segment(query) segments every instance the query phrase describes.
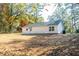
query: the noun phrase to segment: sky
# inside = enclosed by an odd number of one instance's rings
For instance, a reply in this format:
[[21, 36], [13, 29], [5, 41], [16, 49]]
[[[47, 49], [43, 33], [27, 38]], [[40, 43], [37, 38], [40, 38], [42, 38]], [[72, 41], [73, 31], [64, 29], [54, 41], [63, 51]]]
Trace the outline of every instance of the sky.
[[47, 16], [51, 16], [55, 10], [57, 6], [57, 4], [52, 3], [54, 4], [49, 3], [51, 4], [45, 4], [44, 10], [43, 8], [42, 11], [40, 14], [42, 14], [43, 19], [44, 17], [44, 22], [48, 22], [50, 20], [46, 19], [49, 17]]

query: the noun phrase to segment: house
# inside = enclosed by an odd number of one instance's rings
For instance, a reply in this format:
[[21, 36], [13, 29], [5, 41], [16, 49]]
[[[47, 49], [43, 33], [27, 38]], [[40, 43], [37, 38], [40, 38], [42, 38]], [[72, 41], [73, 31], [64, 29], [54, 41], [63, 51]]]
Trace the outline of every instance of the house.
[[59, 33], [63, 33], [64, 29], [63, 23], [62, 20], [57, 20], [55, 21], [51, 22], [53, 21], [47, 22], [43, 22], [32, 24], [31, 24], [27, 26], [22, 27], [22, 34], [48, 34]]

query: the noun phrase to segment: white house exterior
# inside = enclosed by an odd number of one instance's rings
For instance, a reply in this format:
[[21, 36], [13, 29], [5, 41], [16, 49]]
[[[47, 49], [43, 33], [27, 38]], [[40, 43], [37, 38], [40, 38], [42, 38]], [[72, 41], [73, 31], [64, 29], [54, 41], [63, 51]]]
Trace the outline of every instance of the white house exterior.
[[64, 28], [63, 23], [62, 21], [58, 20], [54, 22], [43, 22], [39, 23], [31, 24], [27, 26], [22, 27], [22, 34], [48, 34], [59, 33], [63, 33]]

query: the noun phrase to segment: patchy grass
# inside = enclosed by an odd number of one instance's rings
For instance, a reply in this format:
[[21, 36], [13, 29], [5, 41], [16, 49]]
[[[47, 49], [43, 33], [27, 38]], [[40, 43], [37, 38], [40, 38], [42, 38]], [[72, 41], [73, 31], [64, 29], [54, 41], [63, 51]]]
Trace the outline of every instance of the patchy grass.
[[5, 57], [5, 55], [12, 56], [37, 56], [35, 55], [40, 56], [46, 55], [45, 56], [47, 55], [48, 56], [66, 55], [79, 55], [79, 34], [60, 34], [46, 35], [22, 35], [19, 33], [14, 33], [10, 34], [0, 34], [0, 55], [4, 55]]

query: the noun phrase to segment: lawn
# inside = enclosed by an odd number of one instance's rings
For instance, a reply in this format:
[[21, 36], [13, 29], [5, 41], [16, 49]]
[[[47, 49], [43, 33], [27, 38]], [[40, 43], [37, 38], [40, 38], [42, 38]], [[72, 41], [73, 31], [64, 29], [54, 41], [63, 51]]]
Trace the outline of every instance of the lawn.
[[10, 56], [42, 56], [44, 55], [47, 56], [45, 55], [50, 56], [56, 56], [60, 55], [58, 56], [65, 55], [79, 55], [79, 34], [59, 34], [45, 35], [23, 35], [20, 33], [14, 33], [10, 34], [0, 34], [0, 55], [2, 55], [7, 56], [5, 55]]

